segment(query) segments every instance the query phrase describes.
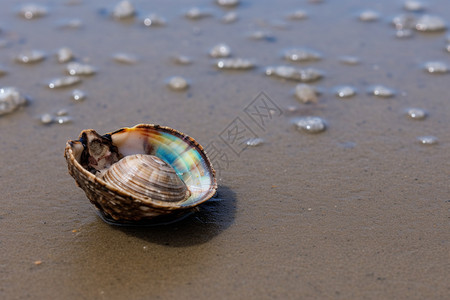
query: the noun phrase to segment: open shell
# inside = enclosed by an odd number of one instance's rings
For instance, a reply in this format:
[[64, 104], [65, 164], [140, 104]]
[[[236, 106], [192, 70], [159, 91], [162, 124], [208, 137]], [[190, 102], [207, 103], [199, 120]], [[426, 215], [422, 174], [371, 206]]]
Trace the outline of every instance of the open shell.
[[[65, 154], [70, 175], [76, 180], [78, 186], [83, 189], [90, 201], [108, 218], [120, 223], [154, 221], [167, 217], [176, 218], [184, 214], [209, 199], [215, 194], [217, 187], [214, 170], [211, 163], [202, 147], [192, 138], [174, 129], [150, 124], [141, 124], [131, 128], [124, 128], [101, 136], [91, 129], [82, 131], [79, 140], [69, 140], [66, 145]], [[155, 156], [170, 166], [187, 188], [186, 197], [182, 197], [180, 201], [174, 201], [137, 193], [110, 182], [103, 177], [116, 168], [118, 163], [123, 163], [121, 159], [136, 154], [142, 154]]]

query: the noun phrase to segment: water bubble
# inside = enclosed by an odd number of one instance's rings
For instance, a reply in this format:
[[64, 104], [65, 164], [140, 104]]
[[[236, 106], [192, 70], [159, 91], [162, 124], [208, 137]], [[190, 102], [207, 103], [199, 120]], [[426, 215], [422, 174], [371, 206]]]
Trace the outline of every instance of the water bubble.
[[306, 11], [300, 9], [295, 11], [294, 12], [287, 15], [287, 18], [291, 20], [303, 20], [309, 17]]
[[227, 13], [221, 18], [222, 23], [228, 24], [236, 22], [238, 19], [238, 14], [236, 12], [232, 11]]
[[177, 55], [173, 57], [172, 56], [172, 60], [175, 64], [184, 65], [188, 65], [192, 63], [192, 59], [189, 57], [185, 55]]
[[418, 19], [416, 25], [415, 24], [415, 29], [422, 32], [435, 32], [442, 31], [446, 30], [447, 26], [445, 22], [441, 17], [433, 15], [424, 15]]
[[26, 4], [19, 8], [19, 15], [24, 18], [30, 20], [39, 18], [43, 17], [47, 15], [48, 11], [47, 7], [37, 4]]
[[224, 7], [234, 7], [240, 4], [240, 0], [216, 0], [216, 3], [221, 6]]
[[356, 95], [356, 90], [354, 87], [350, 86], [340, 86], [335, 88], [335, 95], [340, 98], [348, 98], [352, 97]]
[[424, 110], [419, 108], [408, 108], [406, 111], [406, 115], [410, 118], [416, 120], [422, 120], [426, 118], [427, 114], [428, 113]]
[[359, 20], [366, 22], [371, 22], [376, 21], [378, 20], [380, 16], [378, 12], [371, 10], [364, 10], [366, 11], [362, 11], [359, 15]]
[[249, 38], [255, 40], [263, 40], [271, 42], [275, 41], [275, 39], [274, 35], [269, 32], [265, 31], [255, 31], [249, 34]]
[[286, 79], [300, 80], [300, 69], [290, 66], [278, 66], [274, 67], [267, 67], [264, 73], [268, 76], [274, 76]]
[[443, 62], [437, 61], [435, 61], [425, 62], [424, 67], [425, 71], [426, 71], [431, 74], [444, 74], [449, 72], [449, 66]]
[[27, 97], [20, 93], [17, 88], [13, 87], [4, 87], [0, 88], [0, 116], [3, 115], [11, 113], [21, 107], [25, 106], [29, 102]]
[[209, 55], [214, 58], [227, 57], [229, 57], [231, 54], [231, 48], [227, 45], [224, 43], [220, 43], [212, 48], [209, 52]]
[[48, 113], [44, 113], [46, 114], [41, 115], [40, 120], [41, 124], [48, 125], [54, 122], [54, 119], [52, 115]]
[[412, 29], [414, 29], [417, 22], [417, 20], [415, 16], [410, 14], [401, 14], [396, 16], [395, 16], [392, 21], [392, 23], [397, 30]]
[[299, 107], [295, 105], [290, 105], [285, 108], [285, 113], [286, 113], [290, 115], [294, 114], [300, 111], [300, 107]]
[[88, 64], [83, 64], [76, 62], [71, 63], [67, 64], [66, 69], [67, 73], [71, 75], [92, 75], [96, 73], [98, 71], [94, 67]]
[[20, 63], [29, 64], [35, 63], [43, 61], [46, 57], [46, 55], [44, 51], [36, 50], [32, 50], [28, 51], [25, 51], [21, 53], [20, 53], [15, 57], [15, 61]]
[[67, 47], [62, 47], [64, 48], [60, 48], [57, 52], [57, 59], [59, 63], [66, 63], [70, 61], [74, 58], [74, 55], [71, 49]]
[[173, 90], [178, 91], [186, 90], [189, 86], [189, 85], [188, 81], [184, 78], [180, 76], [174, 76], [170, 78], [169, 78], [167, 84], [169, 88]]
[[437, 137], [433, 136], [421, 136], [417, 138], [420, 143], [424, 145], [434, 145], [438, 143], [438, 141]]
[[64, 116], [68, 115], [68, 110], [64, 108], [60, 109], [54, 114], [57, 116]]
[[318, 93], [314, 87], [310, 85], [306, 84], [298, 84], [295, 88], [295, 95], [298, 100], [302, 103], [317, 103], [318, 101]]
[[247, 146], [254, 147], [262, 145], [265, 141], [263, 138], [251, 138], [247, 140], [245, 141], [247, 142], [245, 142]]
[[323, 72], [317, 69], [313, 68], [300, 69], [290, 66], [277, 66], [275, 67], [267, 67], [265, 73], [268, 76], [272, 76], [292, 80], [304, 82], [311, 82], [319, 80], [323, 77]]
[[217, 68], [221, 69], [234, 70], [247, 70], [251, 69], [255, 67], [255, 62], [254, 64], [253, 60], [240, 58], [232, 58], [228, 59], [224, 59], [218, 60], [215, 64]]
[[305, 48], [293, 48], [284, 51], [283, 56], [286, 60], [296, 62], [307, 62], [320, 60], [323, 56], [318, 52], [317, 51]]
[[404, 6], [403, 6], [405, 10], [410, 11], [416, 12], [423, 11], [426, 9], [426, 5], [423, 2], [415, 0], [408, 0], [404, 2]]
[[150, 27], [160, 27], [165, 26], [167, 22], [165, 18], [162, 17], [155, 14], [151, 14], [144, 18], [143, 22], [145, 26]]
[[112, 16], [117, 19], [126, 19], [134, 17], [136, 13], [136, 11], [133, 5], [130, 1], [125, 0], [120, 2], [114, 7], [114, 8], [112, 12]]
[[81, 78], [77, 76], [66, 76], [62, 77], [53, 79], [48, 83], [48, 87], [52, 89], [59, 88], [61, 88], [71, 86], [77, 84], [81, 82]]
[[316, 81], [320, 79], [324, 76], [324, 72], [314, 68], [305, 68], [307, 69], [302, 69], [300, 73], [300, 80], [303, 82], [311, 82]]
[[87, 95], [84, 91], [77, 89], [76, 89], [72, 91], [71, 95], [73, 100], [78, 101], [82, 101], [86, 99]]
[[395, 34], [396, 37], [399, 38], [403, 39], [404, 38], [409, 38], [413, 36], [413, 31], [410, 29], [399, 29], [401, 30], [397, 30]]
[[322, 118], [313, 116], [305, 116], [307, 117], [302, 117], [294, 119], [293, 122], [297, 129], [303, 131], [310, 133], [319, 133], [325, 131], [327, 126], [326, 123]]
[[197, 7], [194, 7], [190, 9], [185, 13], [185, 17], [192, 20], [198, 20], [213, 16], [212, 15], [211, 12], [207, 11], [208, 10], [201, 9]]
[[116, 62], [124, 64], [136, 64], [138, 60], [138, 59], [135, 55], [124, 53], [117, 53], [112, 56], [112, 57]]
[[395, 90], [389, 88], [385, 86], [379, 85], [377, 85], [370, 88], [369, 87], [368, 93], [378, 97], [386, 98], [389, 98], [395, 96]]
[[340, 57], [339, 58], [339, 62], [346, 65], [358, 65], [360, 63], [360, 59], [358, 57], [354, 56], [342, 56]]
[[72, 118], [68, 116], [57, 116], [56, 118], [55, 116], [54, 122], [58, 124], [68, 124], [72, 122]]

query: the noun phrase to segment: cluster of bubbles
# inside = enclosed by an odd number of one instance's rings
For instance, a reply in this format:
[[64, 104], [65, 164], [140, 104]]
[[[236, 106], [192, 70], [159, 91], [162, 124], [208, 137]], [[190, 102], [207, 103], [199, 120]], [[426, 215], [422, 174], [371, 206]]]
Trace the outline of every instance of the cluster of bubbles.
[[[324, 78], [326, 74], [323, 70], [312, 67], [304, 68], [285, 64], [265, 67], [264, 72], [266, 76], [299, 83], [295, 86], [294, 93], [297, 100], [303, 104], [313, 104], [318, 103], [322, 90], [312, 84]], [[407, 30], [415, 30], [419, 32], [438, 32], [445, 31], [447, 26], [441, 17], [422, 13], [427, 9], [421, 1], [404, 1], [404, 9], [409, 13], [399, 15], [394, 17], [392, 23], [397, 30], [396, 37], [411, 36]], [[223, 42], [212, 47], [209, 52], [210, 57], [217, 59], [214, 65], [221, 70], [250, 70], [257, 67], [256, 62], [252, 59], [237, 57], [233, 59], [231, 48]], [[284, 49], [281, 54], [282, 58], [288, 63], [313, 63], [323, 59], [323, 54], [316, 50], [306, 47]], [[328, 126], [327, 121], [320, 117], [314, 116], [305, 116], [291, 120], [295, 127], [301, 131], [309, 133], [317, 133], [324, 132]], [[376, 84], [365, 88], [368, 94], [380, 98], [390, 98], [395, 97], [397, 93], [395, 89], [384, 85]], [[350, 85], [343, 85], [332, 88], [333, 93], [337, 98], [346, 99], [354, 97], [358, 94], [358, 89]], [[449, 72], [449, 68], [445, 63], [437, 61], [430, 61], [423, 64], [422, 69], [431, 74], [444, 74]], [[358, 15], [359, 20], [365, 22], [377, 22], [380, 18], [380, 14], [372, 10], [365, 10]], [[192, 9], [187, 12], [185, 16], [190, 19], [196, 20], [212, 16], [208, 10]], [[258, 40], [272, 41], [276, 38], [269, 32], [263, 31], [255, 31], [249, 35], [249, 39]], [[407, 115], [414, 120], [423, 120], [426, 115], [426, 111], [416, 108], [407, 109]], [[338, 59], [342, 64], [351, 66], [360, 64], [361, 60], [354, 56], [343, 56]], [[308, 18], [308, 14], [302, 10], [298, 10], [288, 15], [288, 20], [303, 20]], [[170, 87], [174, 90], [185, 90], [188, 85], [177, 83]], [[437, 139], [433, 143], [424, 141], [418, 137], [422, 144], [435, 144]], [[233, 12], [233, 17], [238, 15]], [[182, 82], [188, 82], [185, 78]]]
[[[393, 17], [391, 23], [396, 30], [395, 37], [401, 39], [414, 37], [415, 32], [430, 33], [441, 33], [447, 30], [447, 26], [445, 19], [440, 16], [426, 13], [428, 8], [426, 3], [418, 0], [406, 0], [403, 4], [404, 13], [399, 14]], [[429, 61], [422, 64], [423, 70], [430, 74], [442, 75], [450, 72], [450, 67], [444, 61]], [[405, 110], [406, 116], [412, 120], [424, 120], [428, 114], [424, 109], [412, 107]], [[366, 22], [374, 22], [380, 20], [380, 15], [377, 11], [367, 10], [360, 13], [359, 20]], [[379, 86], [372, 89], [372, 94], [382, 97], [393, 97], [396, 91]], [[417, 138], [420, 143], [424, 145], [432, 145], [437, 144], [438, 140], [436, 136], [422, 136]], [[446, 45], [443, 49], [450, 53], [449, 37], [447, 37]]]
[[[68, 47], [62, 47], [55, 51], [55, 60], [61, 64], [65, 64], [64, 71], [64, 75], [55, 77], [46, 81], [45, 85], [51, 90], [61, 89], [71, 87], [80, 84], [84, 79], [97, 74], [97, 68], [77, 57], [72, 49]], [[30, 98], [21, 92], [15, 87], [4, 87], [0, 89], [0, 116], [9, 114], [30, 103]], [[21, 52], [14, 56], [13, 61], [19, 64], [35, 65], [47, 60], [49, 55], [44, 51], [37, 49], [32, 49]], [[46, 6], [38, 4], [24, 4], [18, 10], [18, 15], [27, 20], [33, 20], [45, 17], [50, 13]], [[40, 122], [45, 125], [52, 124], [66, 124], [72, 122], [72, 118], [68, 114], [67, 109], [61, 109], [53, 113], [43, 113], [39, 118]], [[112, 14], [114, 18], [125, 18], [129, 16], [126, 10], [132, 8], [131, 2], [123, 1], [117, 5]], [[115, 62], [123, 64], [134, 64], [138, 61], [137, 57], [131, 54], [123, 53], [116, 53], [111, 57]], [[59, 23], [58, 28], [68, 28], [77, 29], [83, 26], [82, 20], [77, 19], [72, 19]], [[83, 102], [87, 97], [87, 93], [79, 89], [75, 89], [67, 96], [75, 102]], [[10, 71], [0, 65], [0, 77], [5, 75]]]
[[[281, 51], [281, 57], [286, 63], [273, 66], [263, 66], [263, 73], [266, 77], [298, 83], [294, 89], [294, 97], [302, 104], [317, 104], [324, 92], [313, 84], [326, 77], [326, 71], [310, 66], [302, 67], [304, 63], [312, 64], [321, 60], [325, 57], [320, 51], [307, 47], [293, 47]], [[396, 31], [395, 36], [399, 38], [412, 37], [415, 32], [444, 32], [448, 26], [440, 16], [427, 14], [427, 5], [418, 0], [405, 0], [403, 7], [405, 12], [394, 16], [391, 22]], [[56, 60], [65, 66], [65, 75], [53, 78], [46, 83], [49, 89], [59, 89], [79, 85], [84, 79], [97, 74], [97, 68], [78, 59], [69, 47], [62, 47], [56, 53]], [[259, 67], [255, 59], [235, 56], [230, 46], [222, 42], [209, 48], [208, 54], [215, 68], [220, 71], [248, 71]], [[140, 18], [141, 26], [156, 28], [166, 26], [168, 22], [164, 17], [153, 13], [147, 14], [142, 18], [131, 1], [125, 0], [119, 2], [108, 12], [109, 16], [118, 21]], [[11, 113], [28, 102], [27, 98], [18, 92], [17, 88], [7, 87], [0, 90], [0, 115]], [[305, 116], [291, 120], [299, 130], [310, 133], [324, 132], [328, 126], [327, 121], [317, 116]], [[215, 0], [216, 4], [226, 9], [220, 20], [223, 24], [230, 24], [238, 21], [239, 15], [236, 9], [241, 4], [239, 0]], [[49, 12], [46, 6], [35, 4], [25, 4], [18, 11], [19, 16], [29, 20], [45, 17]], [[48, 58], [45, 52], [37, 49], [17, 54], [14, 59], [18, 64], [37, 64]], [[190, 80], [176, 74], [166, 79], [166, 84], [169, 89], [175, 91], [186, 91], [192, 85]], [[364, 88], [368, 94], [382, 98], [389, 98], [397, 96], [394, 88], [376, 84]], [[351, 99], [359, 94], [358, 88], [347, 84], [332, 87], [332, 92], [338, 99]], [[439, 61], [429, 61], [422, 64], [422, 69], [431, 74], [445, 74], [450, 72], [450, 68], [446, 63]], [[184, 17], [190, 20], [195, 21], [213, 17], [213, 11], [196, 7], [185, 10]], [[40, 118], [43, 124], [57, 123], [61, 124], [71, 122], [66, 112], [60, 111], [53, 115], [46, 113]], [[380, 13], [373, 10], [364, 10], [358, 14], [358, 21], [374, 23], [380, 21]], [[270, 32], [258, 30], [247, 35], [250, 40], [272, 42], [277, 38]], [[124, 53], [116, 53], [111, 58], [116, 62], [122, 64], [136, 64], [139, 60], [135, 55]], [[296, 10], [285, 16], [288, 21], [302, 21], [310, 18], [305, 10]], [[406, 111], [407, 116], [414, 120], [424, 120], [428, 113], [419, 108], [411, 108]], [[344, 56], [339, 58], [339, 62], [347, 66], [360, 65], [360, 58], [353, 56]], [[183, 55], [173, 57], [173, 63], [182, 66], [194, 63], [190, 57]], [[78, 18], [61, 23], [59, 27], [80, 28], [83, 24]], [[80, 102], [86, 98], [86, 93], [76, 88], [71, 95], [73, 101]], [[429, 142], [430, 139], [420, 139], [422, 144], [433, 144], [438, 140], [434, 137], [434, 142]], [[262, 141], [248, 141], [247, 146], [261, 145]], [[273, 25], [280, 28], [287, 27], [283, 20]], [[450, 52], [450, 39], [447, 37], [445, 51]], [[0, 75], [5, 75], [8, 71], [0, 67]], [[311, 3], [322, 3], [318, 0], [310, 0]]]

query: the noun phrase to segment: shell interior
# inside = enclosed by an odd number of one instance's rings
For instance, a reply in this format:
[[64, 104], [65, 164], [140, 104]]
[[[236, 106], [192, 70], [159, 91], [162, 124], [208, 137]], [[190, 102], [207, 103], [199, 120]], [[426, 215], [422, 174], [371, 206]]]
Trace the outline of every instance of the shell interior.
[[124, 156], [135, 154], [147, 154], [154, 155], [171, 165], [182, 179], [188, 188], [191, 194], [189, 198], [180, 205], [184, 206], [190, 206], [211, 192], [211, 188], [216, 186], [213, 171], [203, 151], [199, 150], [198, 145], [193, 144], [194, 141], [187, 137], [174, 132], [161, 127], [152, 128], [142, 127], [137, 126], [132, 128], [125, 128], [111, 134], [112, 143], [117, 147], [120, 154]]
[[[73, 156], [75, 168], [85, 176], [103, 184], [111, 190], [127, 196], [130, 193], [101, 179], [102, 170], [97, 169], [97, 165], [91, 165], [91, 161], [100, 158], [86, 154], [86, 141], [90, 139], [85, 137], [90, 135], [92, 140], [98, 138], [105, 141], [105, 145], [113, 152], [105, 161], [98, 160], [98, 164], [107, 169], [120, 158], [136, 154], [154, 155], [170, 165], [185, 184], [190, 194], [186, 201], [176, 202], [169, 202], [132, 195], [136, 199], [157, 208], [166, 209], [184, 209], [193, 207], [209, 199], [215, 194], [217, 187], [214, 170], [202, 147], [193, 139], [176, 130], [158, 125], [142, 124], [129, 128], [123, 128], [111, 133], [101, 136], [92, 130], [86, 130], [81, 133], [79, 141], [69, 141], [66, 155]], [[103, 149], [100, 153], [104, 153]]]

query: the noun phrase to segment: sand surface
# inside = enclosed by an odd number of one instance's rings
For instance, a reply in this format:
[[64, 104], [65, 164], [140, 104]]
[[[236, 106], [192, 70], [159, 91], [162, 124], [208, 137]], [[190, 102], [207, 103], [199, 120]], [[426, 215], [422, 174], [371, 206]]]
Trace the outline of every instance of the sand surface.
[[[404, 299], [450, 299], [450, 162], [450, 74], [429, 74], [421, 68], [426, 61], [450, 62], [450, 53], [445, 51], [449, 32], [429, 33], [414, 32], [411, 38], [397, 39], [390, 19], [405, 12], [400, 1], [325, 1], [316, 5], [306, 1], [244, 1], [236, 9], [239, 21], [225, 25], [219, 20], [227, 11], [211, 1], [183, 1], [176, 5], [161, 1], [133, 1], [139, 13], [133, 20], [119, 22], [109, 17], [112, 1], [70, 1], [36, 1], [48, 7], [48, 16], [28, 21], [16, 15], [17, 1], [2, 0], [0, 62], [9, 72], [0, 78], [0, 87], [15, 86], [32, 99], [30, 105], [0, 118], [0, 254], [0, 299]], [[199, 212], [173, 225], [138, 228], [112, 226], [103, 222], [68, 173], [63, 151], [67, 140], [76, 138], [81, 130], [92, 127], [102, 133], [141, 123], [161, 124], [181, 130], [205, 145], [214, 144], [223, 157], [214, 161], [219, 173], [219, 196], [201, 206]], [[315, 83], [322, 91], [316, 104], [300, 104], [293, 95], [296, 82], [265, 77], [264, 68], [275, 64], [323, 69], [325, 78]], [[70, 98], [71, 88], [52, 90], [44, 86], [48, 80], [64, 75], [64, 65], [57, 62], [53, 53], [62, 46], [71, 47], [78, 61], [87, 62], [99, 70], [75, 87], [88, 93], [85, 101], [78, 103]], [[207, 51], [222, 41], [230, 46], [234, 57], [253, 58], [258, 67], [248, 71], [223, 71], [215, 69]], [[220, 138], [237, 117], [253, 135], [264, 139], [265, 144], [236, 152]], [[322, 53], [321, 61], [306, 63], [285, 62], [281, 57], [281, 50], [291, 47], [309, 47]], [[296, 129], [290, 120], [302, 116], [319, 116], [327, 122], [327, 131], [312, 135]], [[16, 64], [12, 58], [23, 50], [42, 49], [48, 56], [44, 61], [31, 65]], [[246, 112], [263, 96], [279, 109], [273, 114], [252, 120]], [[38, 116], [65, 108], [73, 121], [68, 124], [41, 125]], [[450, 3], [446, 0], [428, 1], [426, 13], [442, 16], [449, 24]], [[190, 81], [190, 89], [180, 92], [167, 89], [166, 79], [179, 74]], [[145, 13], [156, 13], [166, 18], [167, 26], [148, 29], [141, 23]], [[397, 91], [395, 97], [383, 99], [366, 94], [371, 85], [384, 85]], [[196, 21], [186, 19], [182, 13], [195, 5], [210, 11], [212, 16]], [[359, 93], [350, 99], [339, 99], [333, 93], [334, 86], [353, 85]], [[113, 61], [112, 55], [121, 51], [138, 57], [138, 63], [126, 66]], [[425, 120], [410, 120], [403, 110], [415, 106], [429, 112]], [[378, 21], [360, 22], [357, 15], [366, 8], [379, 12]], [[309, 13], [306, 20], [290, 20], [285, 17], [298, 8]], [[191, 65], [175, 65], [171, 58], [178, 53], [192, 58]], [[338, 58], [345, 55], [357, 57], [361, 62], [353, 66], [342, 64]], [[254, 41], [247, 36], [257, 31], [269, 32], [272, 38]], [[431, 135], [439, 139], [436, 145], [422, 145], [416, 138]], [[74, 17], [82, 21], [81, 28], [59, 28]]]

